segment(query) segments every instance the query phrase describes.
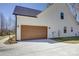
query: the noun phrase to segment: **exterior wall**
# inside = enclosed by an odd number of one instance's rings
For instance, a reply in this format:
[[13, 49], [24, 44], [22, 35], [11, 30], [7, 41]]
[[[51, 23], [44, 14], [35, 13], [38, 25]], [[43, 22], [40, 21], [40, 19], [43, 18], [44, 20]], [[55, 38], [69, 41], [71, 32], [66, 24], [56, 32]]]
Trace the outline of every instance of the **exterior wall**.
[[[59, 37], [58, 34], [59, 31], [60, 33], [60, 37], [64, 37], [71, 36], [75, 36], [75, 34], [79, 32], [79, 25], [77, 25], [76, 21], [70, 12], [67, 5], [65, 4], [54, 4], [52, 5], [44, 11], [38, 15], [38, 18], [29, 17], [23, 16], [17, 16], [17, 27], [18, 25], [17, 30], [17, 40], [20, 40], [21, 38], [21, 25], [29, 25], [42, 26], [47, 26], [51, 28], [49, 29], [48, 30], [48, 38], [50, 38]], [[64, 12], [64, 20], [61, 20], [60, 17], [60, 13], [63, 12]], [[65, 33], [63, 32], [64, 28], [65, 25], [67, 28], [67, 33]], [[71, 28], [72, 26], [74, 31], [72, 32], [71, 33]]]

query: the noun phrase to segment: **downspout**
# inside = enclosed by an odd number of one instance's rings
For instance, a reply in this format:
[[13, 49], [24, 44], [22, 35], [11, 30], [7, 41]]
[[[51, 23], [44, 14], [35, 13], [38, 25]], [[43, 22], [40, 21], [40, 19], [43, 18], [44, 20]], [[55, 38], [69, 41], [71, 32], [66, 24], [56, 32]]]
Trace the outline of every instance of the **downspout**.
[[15, 39], [17, 42], [17, 15], [15, 15]]

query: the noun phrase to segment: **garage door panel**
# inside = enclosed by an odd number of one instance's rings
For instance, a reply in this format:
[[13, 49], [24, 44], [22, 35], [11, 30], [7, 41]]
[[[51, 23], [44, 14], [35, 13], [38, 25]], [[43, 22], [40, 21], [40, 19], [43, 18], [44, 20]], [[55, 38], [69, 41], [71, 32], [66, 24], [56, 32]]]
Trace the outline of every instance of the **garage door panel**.
[[29, 39], [34, 39], [43, 38], [47, 38], [47, 26], [34, 26], [22, 25], [21, 28], [21, 38], [22, 40]]

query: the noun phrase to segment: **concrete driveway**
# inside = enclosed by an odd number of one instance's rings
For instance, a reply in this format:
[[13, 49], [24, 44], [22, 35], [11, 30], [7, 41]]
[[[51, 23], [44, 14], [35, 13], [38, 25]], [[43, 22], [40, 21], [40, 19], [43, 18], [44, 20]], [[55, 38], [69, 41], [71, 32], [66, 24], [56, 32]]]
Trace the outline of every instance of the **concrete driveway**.
[[55, 40], [47, 39], [41, 39], [39, 40], [35, 40], [23, 41], [19, 42], [16, 44], [9, 45], [1, 44], [0, 47], [0, 55], [3, 56], [79, 56], [79, 44], [71, 44], [59, 42], [53, 41]]

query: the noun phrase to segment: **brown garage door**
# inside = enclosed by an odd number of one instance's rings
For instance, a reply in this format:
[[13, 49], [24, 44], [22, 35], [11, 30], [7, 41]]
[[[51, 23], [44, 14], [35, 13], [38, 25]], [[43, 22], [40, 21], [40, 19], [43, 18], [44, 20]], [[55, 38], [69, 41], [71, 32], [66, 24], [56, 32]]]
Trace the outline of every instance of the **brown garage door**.
[[36, 39], [47, 38], [47, 26], [35, 26], [25, 25], [21, 25], [21, 39], [23, 40], [32, 39]]

